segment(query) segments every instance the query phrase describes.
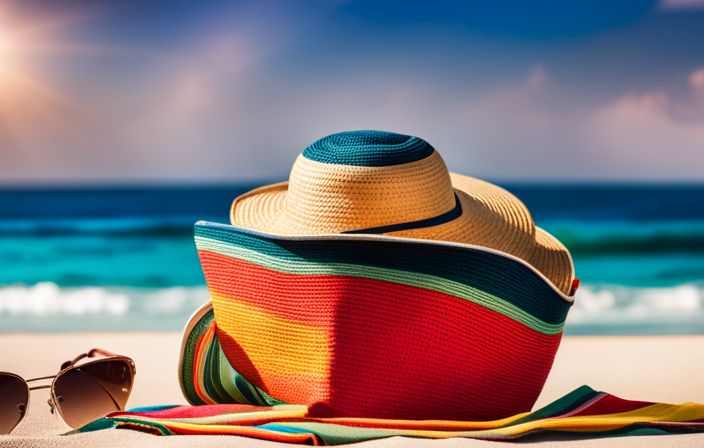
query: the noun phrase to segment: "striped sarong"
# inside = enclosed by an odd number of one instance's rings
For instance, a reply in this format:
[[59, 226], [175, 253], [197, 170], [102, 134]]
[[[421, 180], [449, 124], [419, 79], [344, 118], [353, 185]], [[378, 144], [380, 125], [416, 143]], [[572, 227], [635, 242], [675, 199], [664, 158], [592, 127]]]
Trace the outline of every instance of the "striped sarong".
[[655, 435], [704, 432], [704, 405], [691, 403], [677, 405], [626, 400], [583, 386], [541, 409], [499, 420], [482, 422], [426, 420], [391, 420], [360, 418], [313, 418], [307, 416], [307, 407], [298, 405], [259, 406], [240, 404], [229, 404], [194, 406], [166, 406], [134, 409], [128, 412], [116, 412], [77, 431], [84, 432], [112, 427], [133, 429], [163, 435], [209, 434], [214, 435], [237, 435], [282, 442], [322, 445], [339, 445], [397, 436], [436, 439], [457, 437], [490, 440], [515, 440], [529, 435], [560, 434], [580, 438], [587, 438], [632, 435]]

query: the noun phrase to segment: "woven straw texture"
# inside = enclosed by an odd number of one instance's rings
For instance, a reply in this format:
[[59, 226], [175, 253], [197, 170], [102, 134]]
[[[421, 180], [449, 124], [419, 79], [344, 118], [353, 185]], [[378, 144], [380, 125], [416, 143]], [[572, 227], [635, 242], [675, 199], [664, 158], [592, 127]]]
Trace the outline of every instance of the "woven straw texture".
[[248, 193], [235, 200], [232, 210], [233, 225], [251, 229], [283, 234], [329, 234], [358, 229], [382, 226], [431, 218], [452, 210], [455, 206], [454, 192], [447, 168], [439, 154], [435, 152], [428, 157], [419, 161], [400, 165], [381, 167], [368, 167], [327, 164], [310, 160], [301, 154], [296, 161], [287, 186], [278, 184], [269, 189], [259, 189]]
[[568, 251], [558, 240], [536, 226], [528, 210], [515, 196], [492, 184], [466, 176], [450, 173], [438, 152], [421, 139], [376, 131], [360, 131], [333, 135], [314, 143], [299, 156], [292, 169], [289, 181], [257, 189], [236, 198], [231, 207], [231, 224], [237, 227], [281, 235], [303, 235], [332, 234], [425, 220], [442, 215], [454, 209], [458, 197], [462, 209], [460, 217], [439, 225], [385, 233], [392, 236], [463, 243], [496, 249], [518, 257], [533, 265], [564, 293], [569, 294], [574, 277], [574, 268]]
[[267, 395], [287, 403], [307, 405], [312, 416], [354, 416], [380, 418], [489, 420], [529, 411], [539, 395], [558, 347], [570, 299], [554, 288], [544, 277], [526, 263], [490, 250], [414, 240], [348, 235], [289, 238], [261, 234], [234, 227], [200, 222], [195, 226], [196, 243], [214, 308], [219, 343], [228, 360], [247, 381]]

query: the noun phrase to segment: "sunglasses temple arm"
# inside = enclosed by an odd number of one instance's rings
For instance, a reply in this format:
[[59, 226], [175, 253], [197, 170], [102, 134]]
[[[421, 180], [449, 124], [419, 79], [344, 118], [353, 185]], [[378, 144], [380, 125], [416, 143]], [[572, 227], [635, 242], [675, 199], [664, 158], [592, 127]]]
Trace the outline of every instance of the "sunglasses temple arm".
[[[95, 357], [98, 355], [104, 357], [117, 357], [126, 359], [129, 363], [131, 367], [133, 376], [136, 374], [136, 370], [134, 362], [131, 358], [121, 355], [99, 348], [95, 348], [90, 350], [87, 354], [88, 357]], [[75, 359], [74, 363], [77, 361]]]
[[89, 351], [78, 356], [72, 360], [64, 362], [61, 367], [61, 371], [62, 370], [69, 367], [75, 365], [79, 361], [87, 357], [93, 358], [99, 356], [107, 357], [116, 356], [120, 356], [114, 353], [98, 348], [94, 348]]
[[87, 355], [89, 357], [96, 357], [96, 355], [99, 355], [105, 357], [121, 356], [119, 355], [114, 353], [103, 349], [98, 348], [94, 348], [89, 351]]

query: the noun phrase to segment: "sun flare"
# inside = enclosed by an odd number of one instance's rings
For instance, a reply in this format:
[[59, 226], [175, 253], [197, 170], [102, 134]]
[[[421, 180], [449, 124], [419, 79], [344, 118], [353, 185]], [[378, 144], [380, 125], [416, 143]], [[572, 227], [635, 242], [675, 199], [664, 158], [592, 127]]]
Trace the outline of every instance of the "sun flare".
[[[85, 11], [51, 10], [37, 8], [28, 2], [0, 0], [0, 114], [2, 129], [0, 137], [0, 147], [4, 136], [13, 135], [17, 142], [29, 142], [42, 131], [59, 129], [59, 124], [81, 109], [62, 84], [56, 70], [71, 66], [74, 61], [86, 53], [86, 46], [70, 37], [82, 22], [90, 21], [95, 15]], [[99, 54], [103, 49], [92, 50], [92, 55]]]
[[0, 32], [0, 73], [5, 70], [10, 70], [19, 69], [19, 66], [13, 57], [13, 53], [16, 51], [13, 40], [7, 34]]
[[6, 56], [8, 44], [6, 39], [4, 35], [0, 34], [0, 68], [1, 70], [4, 66], [6, 62]]

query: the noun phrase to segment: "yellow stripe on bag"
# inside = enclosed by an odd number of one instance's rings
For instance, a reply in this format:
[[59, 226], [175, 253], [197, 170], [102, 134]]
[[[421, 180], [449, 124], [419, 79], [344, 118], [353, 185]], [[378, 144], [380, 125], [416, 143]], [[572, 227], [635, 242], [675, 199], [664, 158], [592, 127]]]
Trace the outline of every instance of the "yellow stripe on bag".
[[326, 380], [329, 375], [332, 339], [326, 331], [274, 316], [256, 307], [239, 302], [223, 295], [211, 291], [211, 298], [215, 305], [217, 325], [222, 332], [228, 335], [232, 342], [225, 338], [220, 338], [220, 342], [229, 359], [234, 351], [231, 343], [237, 344], [244, 351], [260, 373], [267, 372], [279, 375], [285, 374], [304, 375]]

